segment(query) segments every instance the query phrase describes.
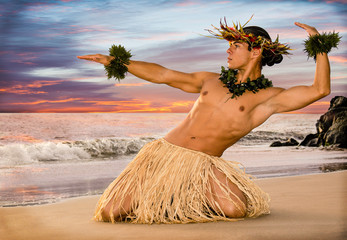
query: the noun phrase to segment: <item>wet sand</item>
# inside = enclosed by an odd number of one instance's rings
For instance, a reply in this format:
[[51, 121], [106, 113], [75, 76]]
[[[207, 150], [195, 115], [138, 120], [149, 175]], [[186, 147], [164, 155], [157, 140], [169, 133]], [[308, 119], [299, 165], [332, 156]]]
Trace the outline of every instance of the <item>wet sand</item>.
[[91, 219], [98, 196], [76, 198], [53, 204], [19, 207], [0, 208], [0, 238], [5, 240], [38, 239], [96, 239], [100, 240], [109, 239], [244, 239], [347, 239], [347, 209], [346, 205], [347, 193], [346, 183], [347, 179], [347, 170], [338, 172], [299, 176], [263, 179], [255, 180], [271, 197], [271, 214], [254, 219], [247, 219], [236, 222], [215, 222], [211, 223], [158, 225], [140, 225], [120, 223], [115, 224], [95, 222]]

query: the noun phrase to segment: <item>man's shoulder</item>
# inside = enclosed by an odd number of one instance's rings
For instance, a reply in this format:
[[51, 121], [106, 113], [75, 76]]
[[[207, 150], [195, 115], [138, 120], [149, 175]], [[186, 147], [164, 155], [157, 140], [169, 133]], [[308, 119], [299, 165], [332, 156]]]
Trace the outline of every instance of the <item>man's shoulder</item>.
[[213, 84], [214, 86], [214, 84], [219, 82], [218, 80], [220, 76], [220, 74], [212, 72], [200, 72], [201, 75], [200, 76], [202, 80], [203, 85], [208, 85]]
[[270, 97], [272, 97], [280, 93], [286, 89], [279, 87], [270, 87], [266, 89], [265, 89], [267, 93], [268, 93]]
[[259, 100], [257, 104], [255, 106], [253, 110], [257, 113], [260, 109], [260, 112], [268, 111], [271, 109], [267, 109], [270, 107], [271, 100], [286, 89], [279, 87], [270, 87], [263, 90], [261, 95], [259, 95]]
[[205, 72], [199, 72], [200, 76], [203, 78], [204, 78], [205, 81], [211, 80], [215, 80], [219, 78], [220, 74], [219, 73], [211, 72], [203, 71]]

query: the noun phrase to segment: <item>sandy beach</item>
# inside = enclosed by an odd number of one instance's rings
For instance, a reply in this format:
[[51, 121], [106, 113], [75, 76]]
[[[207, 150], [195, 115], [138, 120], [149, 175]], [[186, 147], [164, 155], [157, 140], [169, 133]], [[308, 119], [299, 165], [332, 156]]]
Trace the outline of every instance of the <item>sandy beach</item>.
[[347, 193], [346, 185], [347, 171], [300, 176], [264, 179], [256, 180], [261, 187], [271, 195], [271, 214], [254, 219], [247, 219], [236, 222], [219, 222], [194, 224], [150, 225], [140, 225], [120, 223], [115, 224], [95, 222], [91, 220], [94, 208], [99, 196], [85, 197], [76, 198], [53, 204], [22, 207], [0, 208], [0, 235], [2, 240], [37, 239], [155, 239], [346, 239], [347, 215], [346, 201]]

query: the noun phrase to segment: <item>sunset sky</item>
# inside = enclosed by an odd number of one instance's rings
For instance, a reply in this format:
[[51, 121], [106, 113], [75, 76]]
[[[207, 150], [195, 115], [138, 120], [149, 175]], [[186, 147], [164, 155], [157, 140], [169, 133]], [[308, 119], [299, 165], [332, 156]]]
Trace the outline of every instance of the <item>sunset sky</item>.
[[305, 85], [311, 84], [314, 78], [315, 64], [312, 58], [308, 60], [303, 50], [303, 41], [306, 37], [306, 32], [294, 25], [295, 20], [315, 26], [319, 31], [338, 31], [343, 38], [338, 49], [333, 49], [329, 56], [332, 74], [332, 91], [331, 95], [297, 112], [314, 113], [324, 113], [327, 109], [331, 98], [338, 95], [347, 96], [347, 5], [344, 0], [279, 1], [273, 0], [262, 1], [254, 0], [249, 1], [235, 0], [230, 1], [196, 0], [174, 0], [170, 1], [158, 0], [120, 1], [116, 0], [100, 1], [66, 0], [28, 1], [24, 0], [12, 1], [0, 0], [0, 112], [187, 112], [199, 95], [191, 94], [163, 85], [152, 84], [128, 74], [126, 78], [120, 82], [107, 79], [102, 65], [77, 59], [75, 56], [96, 53], [108, 54], [108, 48], [113, 44], [121, 44], [132, 51], [134, 60], [154, 62], [169, 68], [185, 72], [206, 71], [219, 72], [222, 65], [226, 66], [228, 42], [201, 36], [209, 34], [203, 29], [211, 28], [211, 24], [218, 26], [219, 20], [225, 16], [229, 22], [236, 21], [245, 22], [254, 14], [253, 20], [247, 25], [257, 25], [266, 28], [274, 40], [279, 33], [280, 41], [288, 44], [294, 49], [291, 56], [285, 57], [281, 64], [263, 69], [264, 75], [273, 81], [274, 85], [286, 88], [300, 84]]

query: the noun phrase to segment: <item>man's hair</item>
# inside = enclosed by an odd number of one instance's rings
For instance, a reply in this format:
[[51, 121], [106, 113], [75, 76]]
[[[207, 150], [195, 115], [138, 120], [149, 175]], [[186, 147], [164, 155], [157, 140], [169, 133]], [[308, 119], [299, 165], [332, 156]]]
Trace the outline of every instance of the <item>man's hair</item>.
[[[269, 65], [267, 66], [272, 66], [279, 63], [283, 60], [283, 56], [281, 54], [277, 54], [275, 55], [272, 51], [264, 49], [263, 49], [261, 62], [262, 66]], [[253, 34], [256, 36], [260, 36], [267, 39], [271, 41], [271, 38], [265, 29], [262, 28], [257, 26], [249, 26], [243, 28], [244, 32], [248, 34], [252, 33]], [[251, 46], [249, 46], [249, 51], [251, 50]]]

